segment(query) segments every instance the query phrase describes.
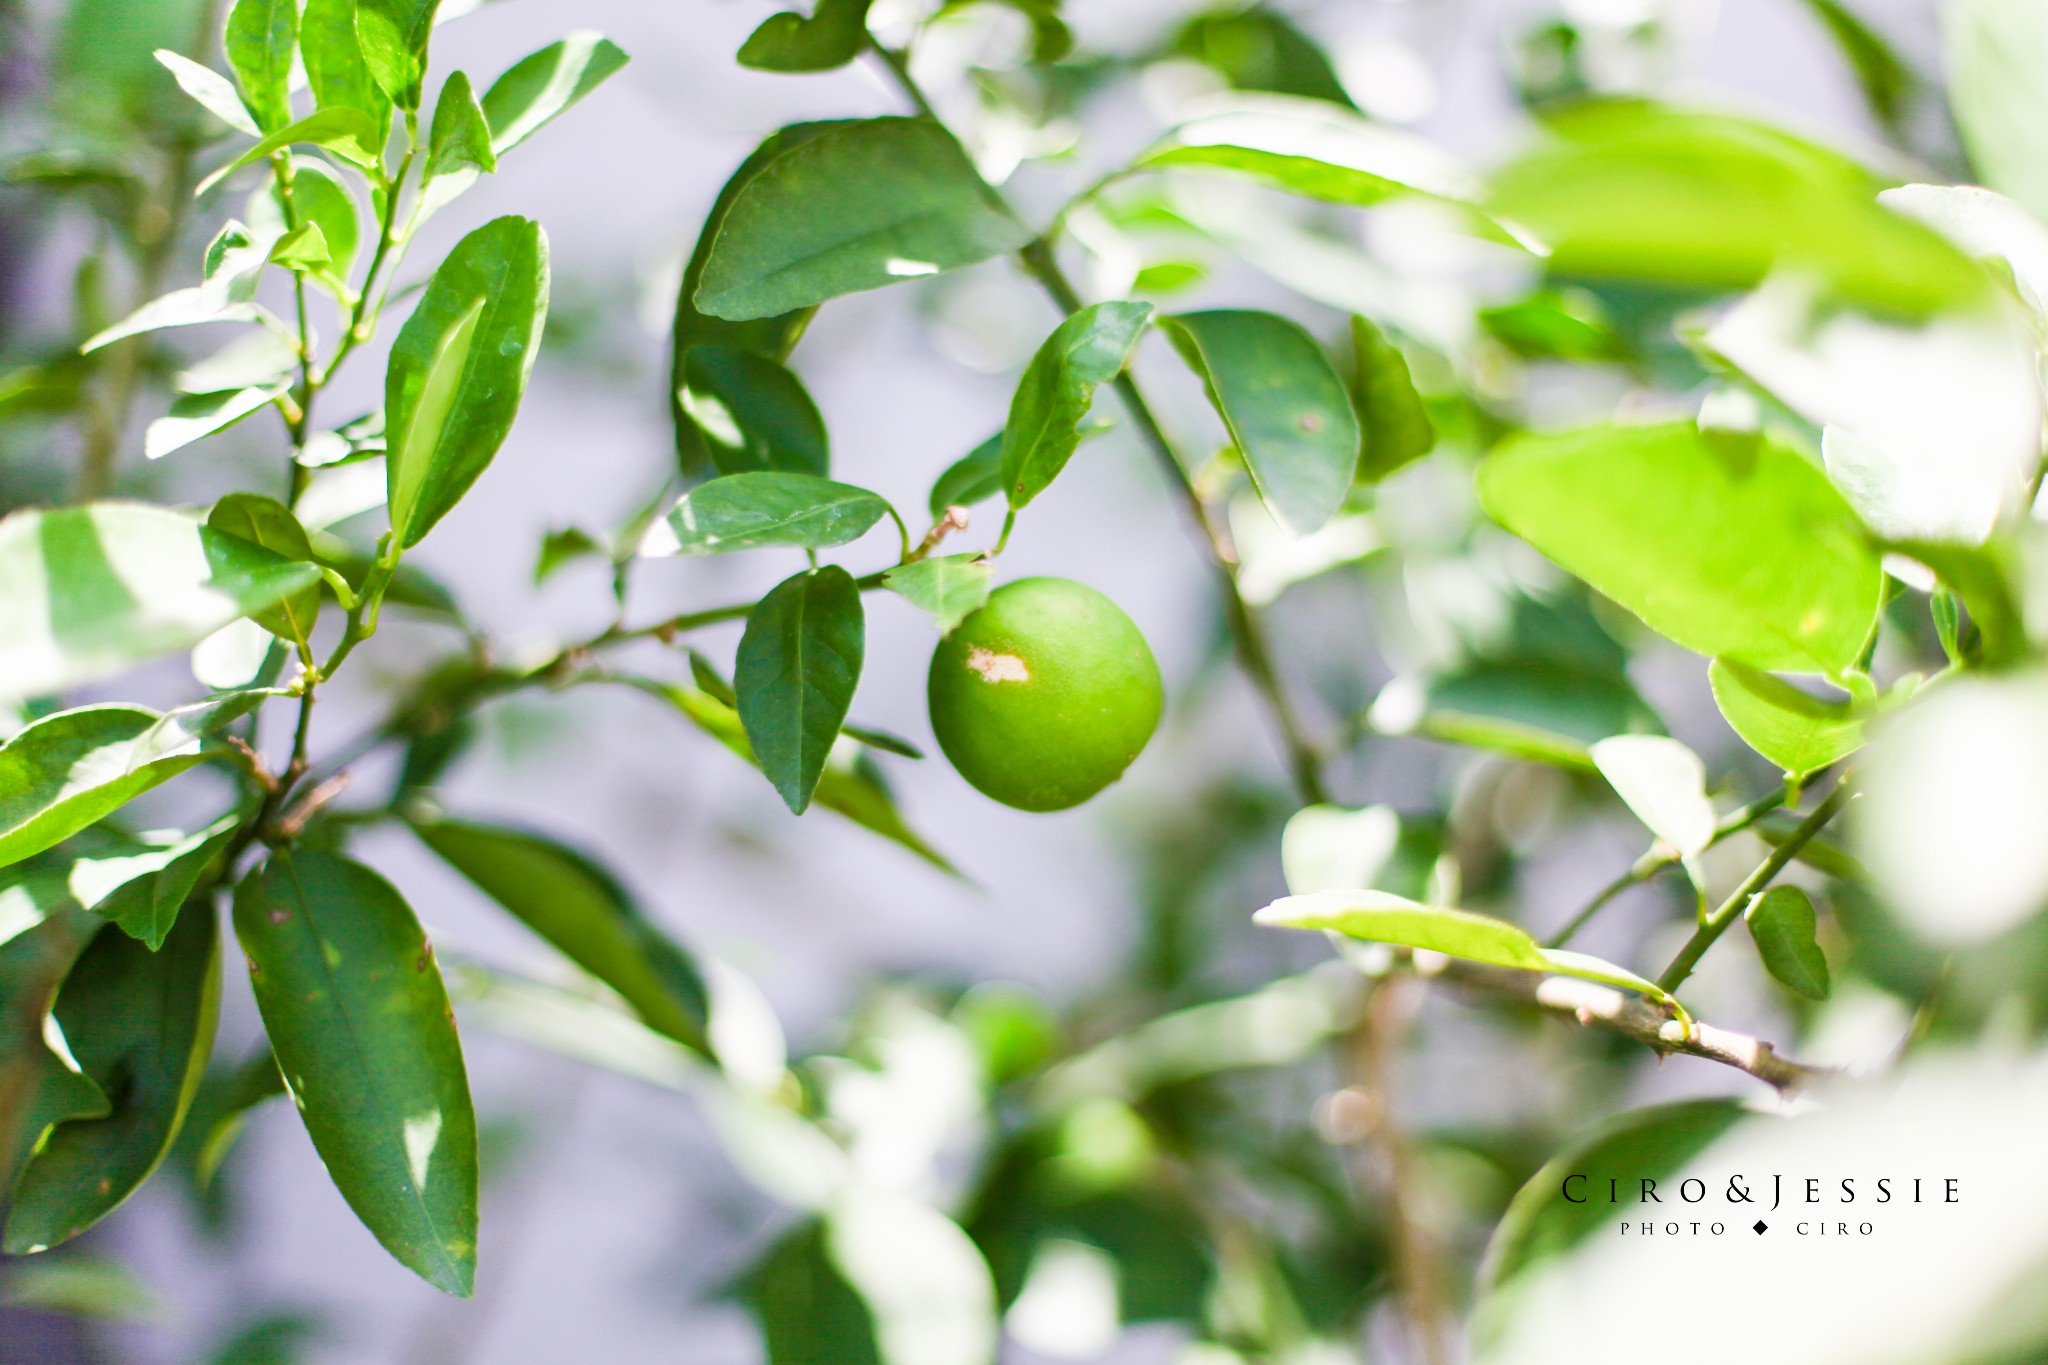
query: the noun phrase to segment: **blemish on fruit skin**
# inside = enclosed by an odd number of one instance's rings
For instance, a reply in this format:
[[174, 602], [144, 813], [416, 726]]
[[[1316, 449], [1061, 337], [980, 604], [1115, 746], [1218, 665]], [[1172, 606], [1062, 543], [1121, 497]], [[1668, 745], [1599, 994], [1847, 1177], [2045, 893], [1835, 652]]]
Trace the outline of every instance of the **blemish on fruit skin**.
[[988, 683], [1025, 682], [1030, 681], [1030, 672], [1023, 659], [1015, 654], [1001, 654], [979, 646], [971, 648], [966, 661], [967, 667]]

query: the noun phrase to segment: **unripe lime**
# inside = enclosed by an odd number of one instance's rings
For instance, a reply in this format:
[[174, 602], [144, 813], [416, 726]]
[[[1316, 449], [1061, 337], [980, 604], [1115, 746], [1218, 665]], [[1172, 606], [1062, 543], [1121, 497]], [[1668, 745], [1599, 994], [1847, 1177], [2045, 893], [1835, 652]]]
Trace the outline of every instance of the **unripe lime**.
[[939, 643], [927, 680], [930, 715], [937, 742], [959, 773], [986, 796], [1027, 811], [1054, 811], [1081, 804], [1121, 776], [1155, 732], [1165, 697], [1159, 669], [1142, 634], [1128, 616], [1103, 594], [1071, 580], [1036, 576], [1005, 585]]

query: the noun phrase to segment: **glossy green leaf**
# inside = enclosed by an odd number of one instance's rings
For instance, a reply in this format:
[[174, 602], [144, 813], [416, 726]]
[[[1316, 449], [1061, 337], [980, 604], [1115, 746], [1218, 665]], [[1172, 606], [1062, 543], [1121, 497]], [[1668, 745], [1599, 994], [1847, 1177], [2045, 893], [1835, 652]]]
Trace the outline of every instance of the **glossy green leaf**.
[[168, 70], [183, 91], [230, 128], [253, 138], [259, 138], [263, 135], [254, 117], [233, 84], [214, 70], [173, 51], [162, 49], [155, 53], [156, 60]]
[[1790, 448], [1766, 438], [1704, 435], [1689, 423], [1646, 427], [1606, 426], [1512, 440], [1484, 460], [1478, 475], [1479, 496], [1489, 514], [1539, 550], [1682, 646], [1765, 669], [1834, 673], [1855, 664], [1872, 627], [1883, 579], [1879, 558], [1846, 503], [1821, 470]]
[[547, 310], [549, 275], [547, 244], [537, 222], [507, 215], [467, 234], [435, 271], [420, 302], [394, 342], [386, 378], [385, 406], [390, 443], [386, 478], [392, 526], [401, 546], [416, 545], [481, 475], [510, 431], [538, 350]]
[[1863, 746], [1872, 707], [1849, 700], [1829, 701], [1812, 695], [1768, 673], [1724, 659], [1716, 659], [1709, 668], [1709, 679], [1717, 706], [1730, 726], [1749, 746], [1796, 778], [1827, 768]]
[[375, 84], [401, 109], [419, 109], [431, 35], [440, 0], [356, 0], [355, 28], [362, 59]]
[[1876, 195], [1887, 183], [1846, 158], [1766, 125], [1720, 115], [1666, 109], [1645, 102], [1616, 99], [1576, 105], [1548, 122], [1554, 138], [1505, 168], [1495, 179], [1489, 204], [1495, 215], [1532, 233], [1548, 247], [1547, 267], [1557, 275], [1638, 279], [1714, 289], [1750, 289], [1780, 266], [1810, 274], [1841, 297], [1877, 310], [1915, 315], [1984, 297], [1985, 275], [1938, 235], [1877, 205]]
[[949, 131], [928, 120], [890, 117], [822, 125], [774, 155], [740, 186], [718, 227], [693, 300], [699, 310], [734, 321], [765, 318], [812, 306], [832, 298], [952, 270], [1022, 248], [1032, 234], [998, 202]]
[[69, 888], [82, 906], [109, 920], [154, 951], [161, 947], [193, 889], [216, 865], [249, 814], [237, 810], [186, 837], [159, 848], [75, 861], [68, 877]]
[[428, 182], [463, 170], [492, 173], [496, 168], [491, 128], [476, 99], [466, 74], [458, 70], [446, 80], [438, 97], [430, 127], [425, 177]]
[[1000, 479], [1012, 509], [1025, 507], [1055, 479], [1081, 442], [1080, 425], [1087, 414], [1098, 386], [1114, 380], [1123, 370], [1154, 310], [1147, 302], [1112, 301], [1088, 306], [1064, 320], [1040, 347], [1021, 378], [1011, 404], [1001, 446]]
[[525, 57], [497, 79], [482, 99], [482, 109], [490, 127], [492, 150], [500, 156], [522, 142], [589, 93], [628, 62], [628, 54], [600, 35], [584, 30]]
[[11, 1190], [21, 1170], [52, 1125], [69, 1120], [103, 1116], [110, 1112], [109, 1098], [63, 1054], [53, 1049], [47, 1020], [62, 981], [102, 924], [61, 894], [36, 894], [36, 921], [0, 944], [0, 1041], [0, 1189]]
[[[208, 515], [209, 528], [255, 544], [286, 560], [310, 564], [316, 559], [307, 534], [287, 507], [275, 500], [256, 493], [232, 493], [218, 501]], [[255, 622], [281, 638], [301, 642], [309, 641], [318, 615], [321, 594], [317, 583], [293, 594], [274, 607], [249, 614]]]
[[389, 129], [392, 111], [391, 100], [375, 82], [364, 59], [356, 28], [357, 0], [306, 0], [301, 25], [300, 47], [309, 82], [319, 108], [349, 108], [362, 112], [377, 128]]
[[699, 427], [682, 406], [688, 353], [699, 345], [721, 346], [744, 350], [785, 362], [816, 308], [808, 307], [757, 320], [731, 322], [699, 311], [695, 301], [705, 268], [729, 210], [741, 191], [757, 174], [791, 148], [835, 126], [828, 122], [788, 126], [771, 135], [754, 151], [723, 186], [703, 226], [680, 283], [672, 325], [669, 385], [673, 430], [679, 464], [686, 475], [698, 476], [711, 463]]
[[165, 416], [151, 422], [145, 433], [144, 452], [146, 459], [158, 459], [197, 441], [226, 429], [269, 406], [286, 391], [286, 386], [279, 381], [232, 391], [180, 395]]
[[328, 853], [274, 854], [266, 867], [244, 880], [235, 897], [235, 924], [266, 1031], [316, 1149], [351, 1208], [393, 1256], [439, 1289], [466, 1298], [472, 1291], [476, 1246], [477, 1186], [476, 1128], [461, 1051], [442, 978], [420, 926], [397, 891], [370, 869]]
[[161, 329], [219, 322], [246, 322], [255, 320], [262, 314], [251, 303], [223, 298], [215, 291], [202, 287], [191, 287], [173, 291], [147, 303], [127, 317], [92, 336], [80, 346], [81, 353], [87, 354], [127, 337]]
[[830, 471], [829, 439], [822, 416], [797, 376], [776, 359], [735, 347], [699, 344], [686, 352], [680, 402], [687, 419], [695, 424], [701, 445], [720, 474], [772, 470], [823, 477]]
[[739, 717], [760, 767], [793, 813], [801, 814], [810, 804], [849, 708], [861, 672], [866, 638], [860, 591], [849, 574], [835, 565], [793, 575], [762, 598], [749, 615], [734, 667]]
[[789, 73], [816, 72], [840, 68], [855, 59], [867, 47], [866, 19], [872, 0], [816, 0], [814, 12], [809, 18], [792, 11], [772, 15], [750, 35], [737, 54], [738, 64], [755, 69]]
[[293, 123], [290, 92], [291, 69], [297, 48], [300, 19], [298, 0], [236, 0], [227, 18], [224, 42], [225, 54], [239, 81], [245, 102], [264, 132], [274, 132]]
[[1374, 322], [1358, 314], [1350, 319], [1355, 354], [1349, 389], [1362, 431], [1362, 444], [1356, 476], [1364, 482], [1376, 482], [1428, 453], [1436, 444], [1436, 431], [1412, 379], [1405, 355]]
[[694, 960], [645, 915], [625, 888], [595, 861], [556, 842], [526, 832], [446, 819], [419, 819], [412, 826], [421, 839], [492, 898], [573, 961], [617, 992], [649, 1026], [696, 1049], [704, 1049], [708, 1005], [705, 985]]
[[1168, 335], [1204, 384], [1243, 458], [1262, 501], [1281, 526], [1299, 537], [1327, 523], [1342, 504], [1359, 461], [1360, 429], [1344, 384], [1315, 340], [1298, 324], [1274, 314], [1245, 310], [1226, 310], [1172, 316], [1163, 320]]
[[200, 761], [199, 741], [157, 712], [130, 705], [104, 703], [49, 715], [24, 728], [0, 748], [0, 866], [14, 863], [55, 844]]
[[992, 563], [978, 553], [926, 558], [885, 571], [883, 585], [931, 616], [941, 635], [947, 634], [966, 617], [986, 603], [993, 588], [994, 569]]
[[666, 531], [671, 532], [677, 548], [669, 549], [656, 539], [642, 553], [714, 554], [778, 545], [820, 549], [852, 542], [876, 525], [890, 511], [886, 500], [867, 490], [806, 474], [778, 472], [738, 473], [711, 480], [686, 494], [665, 518]]
[[293, 145], [315, 145], [354, 165], [367, 168], [378, 164], [386, 131], [369, 116], [352, 108], [329, 108], [320, 110], [269, 135], [202, 180], [194, 192], [202, 195], [234, 171], [268, 158], [272, 154]]
[[[355, 261], [363, 237], [356, 202], [334, 169], [314, 157], [294, 156], [291, 162], [293, 215], [301, 225], [316, 228], [326, 249], [329, 270], [337, 277], [346, 277]], [[260, 237], [273, 234], [282, 238], [286, 227], [286, 217], [274, 181], [258, 190], [249, 205], [250, 227]]]
[[1966, 147], [1985, 184], [2022, 203], [2038, 218], [2048, 220], [2048, 114], [2048, 93], [2041, 88], [2040, 73], [2048, 62], [2048, 10], [2030, 0], [1951, 0], [1943, 9], [1950, 103]]
[[1752, 900], [1743, 915], [1763, 963], [1774, 978], [1807, 999], [1824, 1000], [1829, 996], [1830, 980], [1827, 958], [1817, 942], [1817, 920], [1814, 906], [1805, 891], [1790, 885], [1775, 886]]
[[948, 508], [954, 506], [968, 507], [1002, 493], [1002, 455], [1005, 433], [999, 432], [944, 470], [934, 484], [928, 499], [930, 513], [935, 520], [944, 516]]
[[220, 960], [216, 917], [209, 912], [183, 916], [156, 952], [110, 924], [97, 935], [69, 973], [55, 1003], [54, 1014], [81, 1069], [111, 1099], [107, 1116], [59, 1124], [17, 1181], [5, 1226], [4, 1249], [11, 1254], [29, 1253], [65, 1242], [115, 1209], [147, 1179], [167, 1153], [184, 1118], [210, 1055], [219, 1006]]

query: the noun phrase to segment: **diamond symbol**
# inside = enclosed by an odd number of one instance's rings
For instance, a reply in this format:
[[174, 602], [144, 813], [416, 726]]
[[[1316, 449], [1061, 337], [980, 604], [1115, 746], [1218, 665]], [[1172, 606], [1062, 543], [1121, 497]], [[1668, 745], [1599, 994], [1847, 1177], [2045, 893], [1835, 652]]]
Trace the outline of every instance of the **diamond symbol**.
[[1767, 1229], [1767, 1224], [1760, 1220], [1753, 1225], [1754, 1230], [1758, 1235], [1762, 1235]]

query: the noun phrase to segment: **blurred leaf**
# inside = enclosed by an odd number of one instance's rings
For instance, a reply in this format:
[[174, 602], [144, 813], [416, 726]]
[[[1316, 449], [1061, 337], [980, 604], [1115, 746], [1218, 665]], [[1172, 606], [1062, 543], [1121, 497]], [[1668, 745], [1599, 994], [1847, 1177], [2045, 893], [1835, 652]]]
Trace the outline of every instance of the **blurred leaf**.
[[200, 1082], [171, 1156], [174, 1167], [185, 1171], [199, 1191], [208, 1190], [257, 1106], [288, 1093], [267, 1040], [240, 1063], [211, 1065]]
[[849, 708], [861, 672], [865, 643], [864, 616], [859, 589], [849, 574], [835, 565], [794, 575], [764, 596], [749, 614], [737, 657], [734, 680], [740, 719], [760, 767], [793, 813], [801, 814], [810, 804]]
[[865, 534], [889, 512], [887, 501], [867, 490], [807, 474], [769, 471], [730, 474], [711, 480], [686, 494], [664, 520], [678, 547], [670, 551], [653, 536], [642, 553], [716, 554], [778, 545], [820, 549], [850, 543]]
[[158, 1326], [165, 1316], [165, 1304], [157, 1294], [120, 1263], [94, 1254], [73, 1252], [64, 1256], [13, 1266], [0, 1294], [0, 1304], [17, 1309], [45, 1312], [104, 1322]]
[[243, 322], [255, 321], [261, 314], [257, 307], [247, 302], [236, 302], [220, 297], [206, 287], [192, 287], [173, 291], [147, 303], [131, 315], [90, 337], [80, 348], [81, 353], [90, 353], [121, 339], [159, 329], [228, 321]]
[[776, 359], [736, 347], [698, 344], [685, 354], [679, 401], [683, 411], [698, 430], [699, 442], [721, 475], [767, 470], [824, 477], [830, 468], [829, 439], [823, 418], [798, 377]]
[[161, 141], [191, 131], [161, 67], [151, 58], [155, 50], [186, 47], [202, 33], [206, 12], [200, 0], [70, 0], [61, 9], [37, 15], [39, 29], [54, 32], [46, 57], [47, 105], [57, 137], [122, 156], [131, 140]]
[[325, 853], [276, 854], [236, 891], [235, 922], [267, 1033], [317, 1151], [350, 1206], [394, 1257], [444, 1292], [468, 1298], [474, 1277], [477, 1185], [476, 1128], [461, 1051], [446, 993], [430, 948], [409, 907], [392, 887], [368, 868]]
[[868, 37], [866, 19], [871, 0], [816, 0], [814, 14], [808, 18], [792, 11], [772, 15], [751, 34], [737, 53], [738, 64], [755, 69], [789, 73], [815, 72], [834, 69], [848, 64], [864, 51]]
[[935, 520], [943, 516], [949, 506], [971, 506], [999, 494], [1002, 490], [1002, 451], [1006, 433], [998, 432], [945, 470], [934, 483], [929, 498], [929, 510]]
[[46, 716], [17, 732], [0, 750], [0, 866], [14, 863], [54, 845], [201, 760], [198, 741], [157, 712], [121, 703], [87, 706]]
[[1836, 674], [1856, 664], [1875, 619], [1882, 579], [1879, 559], [1851, 511], [1821, 471], [1790, 448], [1766, 438], [1711, 436], [1686, 423], [1653, 427], [1607, 426], [1513, 440], [1486, 458], [1478, 474], [1479, 495], [1490, 516], [1681, 646], [1768, 669]]
[[1950, 103], [1963, 140], [1984, 183], [2021, 203], [2037, 217], [2048, 221], [2048, 92], [2044, 92], [2037, 75], [2048, 63], [2048, 11], [2028, 0], [1952, 0], [1943, 10]]
[[1219, 72], [1234, 87], [1324, 100], [1351, 108], [1352, 103], [1328, 58], [1315, 43], [1285, 15], [1263, 4], [1234, 11], [1228, 7], [1192, 18], [1174, 39], [1170, 51], [1175, 55], [1202, 62]]
[[291, 69], [298, 44], [300, 18], [298, 0], [236, 0], [227, 18], [224, 42], [226, 56], [239, 81], [246, 104], [263, 130], [272, 133], [293, 123], [290, 88]]
[[297, 358], [292, 348], [267, 329], [259, 328], [250, 331], [213, 354], [193, 363], [173, 378], [173, 387], [183, 394], [212, 394], [269, 384], [287, 379], [296, 368]]
[[789, 144], [745, 181], [727, 207], [703, 269], [694, 302], [703, 312], [736, 321], [766, 318], [815, 305], [832, 298], [958, 268], [1020, 249], [1032, 234], [1001, 206], [950, 133], [930, 120], [879, 118], [828, 124]]
[[114, 1103], [109, 1115], [59, 1124], [20, 1175], [5, 1222], [5, 1251], [21, 1255], [63, 1243], [109, 1214], [147, 1180], [175, 1140], [211, 1052], [219, 1004], [220, 960], [216, 916], [204, 910], [182, 917], [155, 951], [110, 924], [100, 932], [70, 971], [56, 1000], [54, 1014], [80, 1067]]
[[608, 552], [605, 546], [579, 528], [552, 529], [544, 536], [534, 570], [534, 582], [536, 586], [543, 584], [561, 568], [574, 561], [590, 557], [606, 557]]
[[1807, 6], [1824, 25], [1849, 64], [1872, 115], [1897, 138], [1905, 131], [1909, 100], [1917, 84], [1915, 76], [1891, 45], [1840, 0], [1806, 0]]
[[377, 128], [389, 130], [392, 110], [390, 98], [375, 84], [364, 58], [356, 26], [357, 0], [306, 0], [301, 27], [301, 50], [310, 85], [320, 109], [349, 108], [362, 112]]
[[208, 1358], [207, 1365], [300, 1365], [311, 1358], [310, 1348], [324, 1334], [318, 1319], [302, 1313], [272, 1311], [264, 1314], [234, 1332]]
[[68, 883], [82, 906], [109, 920], [153, 951], [160, 949], [190, 894], [234, 837], [250, 812], [234, 811], [198, 831], [164, 847], [144, 853], [100, 859], [81, 859], [73, 864]]
[[368, 168], [378, 165], [386, 131], [369, 116], [352, 108], [324, 108], [271, 134], [204, 178], [195, 189], [195, 194], [202, 195], [239, 168], [265, 160], [274, 153], [293, 145], [315, 145], [358, 167]]
[[[276, 239], [260, 239], [243, 223], [230, 219], [209, 243], [203, 258], [201, 298], [217, 309], [252, 302]], [[166, 304], [171, 295], [155, 303]], [[155, 305], [145, 305], [145, 311]]]
[[1374, 728], [1393, 735], [1411, 733], [1446, 742], [1491, 750], [1530, 760], [1591, 771], [1590, 745], [1611, 735], [1662, 732], [1663, 723], [1619, 670], [1603, 672], [1547, 660], [1514, 658], [1472, 662], [1444, 672], [1398, 678], [1384, 689], [1369, 714]]
[[1350, 322], [1355, 354], [1349, 389], [1362, 432], [1362, 443], [1356, 476], [1364, 482], [1376, 482], [1428, 453], [1436, 445], [1436, 432], [1412, 379], [1407, 361], [1399, 347], [1370, 319], [1354, 314]]
[[1705, 789], [1705, 768], [1696, 754], [1678, 740], [1656, 735], [1622, 735], [1600, 740], [1590, 747], [1591, 760], [1629, 808], [1652, 834], [1686, 858], [1698, 856], [1713, 839], [1717, 818]]
[[547, 244], [539, 225], [528, 218], [498, 217], [464, 237], [434, 273], [421, 300], [395, 340], [386, 379], [385, 407], [391, 444], [387, 472], [392, 528], [400, 546], [415, 546], [460, 499], [488, 465], [511, 429], [538, 351], [547, 309], [549, 274]]
[[51, 1048], [46, 1022], [62, 981], [101, 923], [63, 895], [52, 873], [32, 892], [20, 887], [6, 894], [4, 910], [11, 918], [25, 910], [28, 924], [0, 943], [0, 1081], [0, 1189], [10, 1189], [51, 1125], [68, 1120], [101, 1116], [110, 1112], [109, 1098], [64, 1055]]
[[[315, 557], [307, 534], [287, 507], [273, 499], [253, 493], [234, 493], [220, 499], [210, 512], [206, 523], [210, 529], [248, 541], [288, 561], [311, 563]], [[303, 643], [310, 640], [319, 610], [320, 595], [317, 583], [295, 593], [274, 607], [249, 614], [255, 622], [281, 638]]]
[[442, 86], [431, 122], [424, 179], [428, 182], [464, 170], [491, 172], [496, 169], [491, 129], [474, 95], [467, 74], [457, 70]]
[[419, 109], [431, 35], [440, 0], [356, 0], [355, 29], [362, 61], [379, 88], [402, 110]]
[[306, 274], [331, 272], [333, 257], [318, 223], [307, 222], [281, 235], [269, 251], [268, 260], [296, 273]]
[[1851, 701], [1831, 702], [1814, 696], [1766, 672], [1718, 658], [1710, 666], [1709, 679], [1717, 706], [1732, 729], [1752, 748], [1798, 779], [1822, 770], [1861, 748], [1866, 739], [1865, 728], [1874, 708]]
[[821, 1221], [807, 1220], [784, 1234], [739, 1280], [735, 1295], [747, 1305], [761, 1331], [768, 1365], [891, 1365], [878, 1351], [875, 1320], [865, 1303], [830, 1258], [826, 1231]]
[[1733, 290], [1752, 288], [1778, 266], [1807, 272], [1840, 296], [1879, 311], [1917, 315], [1984, 297], [1985, 277], [1939, 236], [1880, 207], [1874, 199], [1886, 182], [1841, 156], [1759, 123], [1717, 115], [1674, 110], [1639, 101], [1614, 100], [1579, 104], [1548, 120], [1553, 138], [1496, 175], [1489, 203], [1492, 213], [1533, 233], [1551, 249], [1546, 265], [1553, 274], [1644, 279]]
[[1627, 347], [1610, 322], [1598, 295], [1581, 288], [1542, 288], [1513, 303], [1479, 310], [1477, 319], [1484, 330], [1517, 354], [1527, 358], [1551, 358], [1582, 362], [1617, 360], [1624, 358]]
[[274, 382], [232, 391], [182, 395], [174, 401], [167, 415], [151, 422], [145, 434], [144, 453], [147, 459], [158, 459], [201, 439], [220, 432], [270, 405], [286, 391], [286, 384]]
[[263, 132], [231, 82], [212, 69], [166, 48], [155, 52], [156, 60], [168, 70], [183, 91], [230, 128], [253, 138], [260, 138]]
[[1782, 884], [1751, 900], [1743, 915], [1763, 963], [1776, 980], [1808, 999], [1823, 1000], [1829, 996], [1830, 980], [1827, 960], [1816, 939], [1817, 922], [1814, 906], [1804, 890]]
[[500, 75], [483, 97], [482, 109], [491, 129], [491, 149], [499, 156], [517, 146], [577, 102], [630, 61], [625, 52], [599, 34], [582, 30], [531, 54]]
[[1344, 385], [1315, 340], [1300, 325], [1274, 314], [1252, 311], [1217, 311], [1170, 316], [1162, 321], [1169, 337], [1200, 378], [1243, 458], [1262, 501], [1286, 530], [1304, 536], [1325, 524], [1343, 503], [1359, 460], [1360, 430]]
[[1042, 344], [1027, 367], [1014, 394], [1001, 441], [1000, 480], [1012, 510], [1025, 507], [1056, 478], [1081, 442], [1080, 425], [1092, 404], [1097, 386], [1114, 380], [1123, 371], [1153, 311], [1150, 303], [1116, 301], [1094, 304], [1065, 319]]
[[524, 832], [440, 818], [414, 818], [411, 826], [425, 843], [493, 899], [573, 961], [620, 994], [649, 1026], [697, 1050], [704, 1050], [708, 1005], [705, 985], [694, 960], [643, 913], [623, 886], [598, 863], [554, 841]]
[[885, 571], [882, 584], [928, 614], [941, 635], [949, 634], [960, 622], [987, 602], [993, 587], [993, 564], [977, 553], [923, 559]]
[[925, 754], [908, 740], [890, 732], [871, 727], [849, 723], [842, 726], [842, 732], [845, 736], [870, 749], [913, 760], [922, 760]]

